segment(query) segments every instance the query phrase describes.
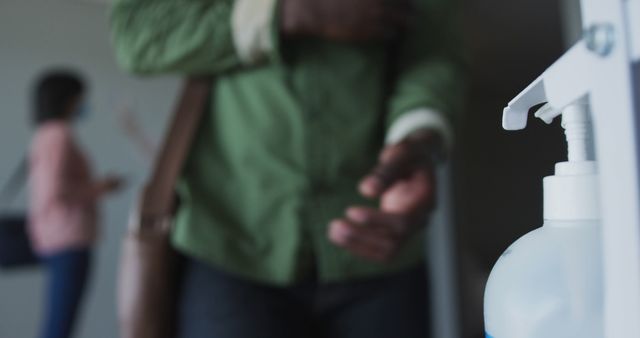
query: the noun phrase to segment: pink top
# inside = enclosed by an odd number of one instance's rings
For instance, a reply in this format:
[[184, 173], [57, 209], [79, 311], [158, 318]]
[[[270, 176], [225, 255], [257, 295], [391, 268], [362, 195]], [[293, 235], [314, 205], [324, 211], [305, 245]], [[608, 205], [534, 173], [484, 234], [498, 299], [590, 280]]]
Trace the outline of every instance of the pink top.
[[66, 122], [57, 121], [46, 123], [39, 127], [35, 134], [30, 153], [30, 198], [29, 227], [31, 240], [36, 252], [44, 255], [72, 248], [85, 248], [91, 246], [95, 241], [97, 233], [97, 203], [99, 192], [91, 176], [91, 169], [88, 161], [75, 141], [71, 128]]

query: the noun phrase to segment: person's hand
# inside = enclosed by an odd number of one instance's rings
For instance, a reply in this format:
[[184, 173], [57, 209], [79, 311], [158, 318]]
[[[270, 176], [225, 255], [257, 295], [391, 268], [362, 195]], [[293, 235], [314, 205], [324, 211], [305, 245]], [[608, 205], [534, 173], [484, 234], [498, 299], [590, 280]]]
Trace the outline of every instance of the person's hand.
[[123, 187], [125, 182], [123, 178], [118, 176], [107, 176], [107, 177], [103, 179], [100, 183], [101, 190], [103, 194], [114, 193], [118, 191]]
[[132, 135], [136, 135], [140, 133], [141, 129], [138, 120], [135, 115], [131, 108], [127, 106], [123, 106], [118, 115], [118, 122], [121, 128], [128, 134]]
[[355, 206], [348, 208], [343, 218], [332, 221], [329, 227], [328, 236], [332, 242], [356, 255], [375, 261], [384, 262], [392, 258], [402, 246], [405, 240], [415, 231], [426, 225], [428, 214], [433, 209], [435, 200], [435, 180], [431, 157], [431, 152], [442, 143], [436, 133], [425, 131], [414, 135], [402, 142], [384, 148], [379, 158], [379, 164], [360, 182], [359, 191], [368, 198], [380, 198], [379, 209]]
[[339, 41], [363, 41], [387, 39], [396, 35], [407, 23], [411, 8], [408, 0], [283, 0], [281, 7], [281, 29], [284, 35], [293, 37], [300, 36], [310, 36]]
[[157, 144], [146, 134], [141, 126], [137, 117], [133, 110], [128, 106], [124, 105], [120, 110], [118, 117], [119, 124], [124, 132], [145, 157], [145, 159], [150, 162], [154, 160], [157, 150]]

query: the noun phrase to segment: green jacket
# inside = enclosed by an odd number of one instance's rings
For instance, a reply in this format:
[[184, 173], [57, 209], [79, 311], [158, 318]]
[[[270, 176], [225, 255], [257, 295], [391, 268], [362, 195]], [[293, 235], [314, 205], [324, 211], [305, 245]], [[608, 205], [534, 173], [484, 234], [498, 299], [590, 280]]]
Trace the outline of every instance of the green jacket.
[[[182, 203], [176, 218], [173, 243], [181, 251], [233, 274], [272, 284], [287, 285], [294, 283], [314, 268], [321, 283], [379, 275], [411, 267], [423, 260], [423, 236], [416, 235], [392, 261], [384, 264], [374, 263], [358, 258], [329, 242], [327, 232], [329, 220], [343, 216], [346, 206], [373, 204], [377, 202], [364, 200], [356, 191], [357, 182], [372, 168], [392, 125], [406, 115], [426, 110], [431, 114], [421, 126], [439, 128], [452, 122], [461, 102], [461, 70], [452, 0], [418, 0], [417, 17], [404, 37], [395, 42], [341, 43], [310, 39], [299, 41], [281, 40], [277, 29], [278, 13], [276, 0], [120, 0], [114, 5], [111, 18], [114, 45], [118, 61], [125, 69], [138, 74], [176, 73], [181, 75], [212, 74], [215, 80], [210, 107], [202, 122], [178, 188]], [[403, 129], [415, 127], [411, 119], [405, 119]]]

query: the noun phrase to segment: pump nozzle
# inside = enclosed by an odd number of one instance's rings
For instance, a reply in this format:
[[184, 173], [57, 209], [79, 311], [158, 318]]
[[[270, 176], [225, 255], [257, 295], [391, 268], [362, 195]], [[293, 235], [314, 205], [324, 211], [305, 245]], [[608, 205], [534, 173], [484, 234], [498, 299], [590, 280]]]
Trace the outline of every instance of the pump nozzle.
[[527, 114], [532, 107], [542, 103], [547, 103], [535, 113], [535, 116], [550, 124], [557, 116], [562, 115], [562, 125], [564, 129], [568, 146], [568, 161], [555, 164], [555, 175], [544, 178], [544, 218], [548, 220], [573, 221], [580, 220], [600, 220], [598, 193], [597, 166], [595, 161], [591, 120], [587, 98], [592, 85], [590, 69], [594, 63], [594, 55], [586, 49], [584, 41], [580, 41], [519, 94], [504, 107], [502, 123], [504, 130], [519, 130], [525, 128], [527, 123]]
[[562, 117], [562, 125], [564, 129], [568, 146], [568, 162], [595, 161], [594, 141], [591, 118], [589, 110], [589, 106], [586, 100], [581, 100], [565, 108]]
[[564, 128], [568, 147], [568, 162], [592, 161], [595, 159], [591, 121], [589, 110], [588, 101], [583, 98], [568, 106], [562, 111], [556, 109], [547, 104], [543, 105], [534, 115], [549, 124], [558, 116], [562, 114], [562, 127]]

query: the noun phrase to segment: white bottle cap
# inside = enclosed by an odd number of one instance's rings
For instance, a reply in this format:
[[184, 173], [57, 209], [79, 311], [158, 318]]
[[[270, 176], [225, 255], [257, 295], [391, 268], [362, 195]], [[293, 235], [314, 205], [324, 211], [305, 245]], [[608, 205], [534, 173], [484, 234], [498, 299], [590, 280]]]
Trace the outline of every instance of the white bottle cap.
[[600, 219], [599, 193], [596, 164], [594, 161], [585, 161], [583, 162], [564, 162], [556, 164], [556, 175], [545, 177], [543, 181], [544, 197], [544, 220], [561, 220], [565, 221], [584, 220], [596, 220]]

